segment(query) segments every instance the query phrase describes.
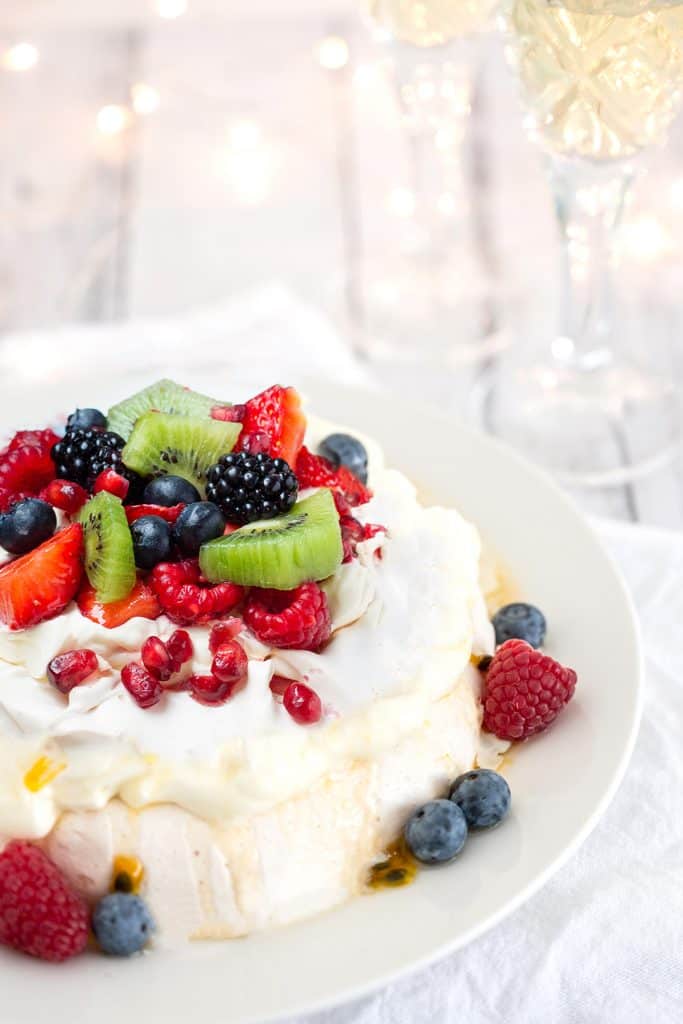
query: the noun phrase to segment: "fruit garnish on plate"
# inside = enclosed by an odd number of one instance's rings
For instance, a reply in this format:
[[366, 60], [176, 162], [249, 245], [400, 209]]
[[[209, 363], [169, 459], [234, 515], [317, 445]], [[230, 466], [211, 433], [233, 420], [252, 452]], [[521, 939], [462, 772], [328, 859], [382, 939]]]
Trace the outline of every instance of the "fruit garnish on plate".
[[64, 610], [76, 595], [83, 575], [83, 528], [78, 524], [72, 524], [27, 554], [0, 568], [0, 621], [12, 629], [24, 629], [57, 615]]
[[142, 580], [138, 580], [131, 591], [124, 599], [104, 604], [98, 600], [96, 590], [87, 582], [79, 591], [76, 599], [79, 610], [87, 618], [110, 629], [114, 629], [137, 617], [153, 620], [161, 615], [162, 609], [151, 586]]
[[306, 419], [302, 409], [300, 396], [294, 388], [286, 388], [276, 385], [266, 390], [248, 401], [240, 410], [241, 419], [243, 428], [235, 450], [255, 454], [263, 452], [274, 458], [281, 459], [293, 466], [303, 443], [306, 426]]
[[127, 399], [111, 407], [106, 417], [109, 429], [116, 432], [127, 441], [137, 420], [146, 412], [155, 411], [182, 416], [209, 417], [213, 408], [229, 408], [229, 403], [224, 403], [180, 385], [168, 379], [158, 381]]
[[303, 445], [297, 458], [295, 469], [300, 489], [319, 487], [324, 487], [340, 493], [351, 507], [367, 503], [373, 495], [362, 483], [346, 466], [342, 465], [336, 467], [324, 457], [312, 453]]
[[50, 429], [35, 431], [26, 430], [17, 432], [6, 447], [0, 453], [0, 512], [5, 511], [15, 502], [22, 498], [35, 496], [55, 478], [55, 467], [51, 456], [52, 448], [59, 440], [58, 436]]
[[78, 518], [83, 527], [85, 552], [85, 570], [90, 583], [96, 591], [98, 601], [104, 604], [123, 600], [129, 595], [136, 583], [136, 569], [132, 536], [121, 500], [104, 491], [93, 498], [79, 511]]

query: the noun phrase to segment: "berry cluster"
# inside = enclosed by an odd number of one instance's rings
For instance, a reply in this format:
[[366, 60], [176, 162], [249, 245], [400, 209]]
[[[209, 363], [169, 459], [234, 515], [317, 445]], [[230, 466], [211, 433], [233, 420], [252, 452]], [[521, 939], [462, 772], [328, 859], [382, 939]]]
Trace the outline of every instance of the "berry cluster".
[[260, 519], [267, 519], [286, 514], [295, 503], [298, 491], [298, 480], [288, 464], [281, 458], [274, 459], [263, 452], [253, 455], [243, 452], [226, 454], [208, 471], [206, 491], [208, 499], [218, 506], [231, 523], [243, 524]]
[[89, 490], [93, 489], [96, 480], [105, 470], [114, 470], [118, 476], [131, 481], [136, 479], [135, 475], [124, 466], [121, 453], [125, 443], [124, 439], [116, 433], [98, 428], [71, 427], [52, 449], [52, 458], [54, 462], [57, 477], [76, 483]]

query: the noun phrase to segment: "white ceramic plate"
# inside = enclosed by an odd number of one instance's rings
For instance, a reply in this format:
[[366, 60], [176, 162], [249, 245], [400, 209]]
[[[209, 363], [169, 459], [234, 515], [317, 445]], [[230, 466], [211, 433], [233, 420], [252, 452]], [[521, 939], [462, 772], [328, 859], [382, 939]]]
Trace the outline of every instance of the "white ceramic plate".
[[331, 419], [352, 424], [383, 442], [389, 459], [441, 503], [458, 505], [505, 559], [523, 595], [544, 609], [549, 623], [549, 651], [578, 670], [579, 683], [575, 699], [551, 730], [515, 751], [506, 770], [513, 794], [513, 813], [503, 827], [469, 843], [455, 865], [421, 873], [414, 886], [373, 894], [300, 925], [229, 943], [198, 944], [176, 953], [155, 952], [131, 961], [118, 962], [93, 955], [56, 968], [10, 954], [0, 953], [0, 1016], [5, 1024], [70, 1024], [74, 1018], [106, 1024], [158, 1021], [206, 1024], [234, 1024], [268, 1020], [349, 1000], [469, 942], [502, 919], [533, 894], [578, 847], [603, 813], [625, 770], [638, 727], [642, 670], [637, 627], [632, 606], [617, 572], [579, 512], [547, 479], [500, 444], [450, 421], [441, 420], [391, 400], [315, 386], [315, 408]]

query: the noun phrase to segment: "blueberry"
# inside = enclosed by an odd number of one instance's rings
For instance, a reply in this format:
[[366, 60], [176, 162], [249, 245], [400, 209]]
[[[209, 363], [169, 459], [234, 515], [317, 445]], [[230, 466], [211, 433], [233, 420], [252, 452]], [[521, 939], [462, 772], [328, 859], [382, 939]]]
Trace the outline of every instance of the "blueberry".
[[526, 603], [519, 602], [505, 605], [494, 615], [492, 621], [495, 631], [496, 642], [498, 646], [510, 639], [520, 639], [525, 641], [535, 648], [539, 648], [544, 642], [546, 630], [546, 619], [540, 610], [534, 606]]
[[176, 521], [173, 532], [175, 542], [182, 553], [186, 557], [196, 557], [202, 545], [223, 535], [227, 521], [220, 509], [211, 502], [196, 502], [186, 506]]
[[155, 923], [144, 901], [138, 896], [130, 893], [114, 892], [102, 898], [95, 907], [92, 916], [92, 927], [97, 941], [103, 952], [117, 956], [129, 956], [142, 950], [148, 942], [155, 930]]
[[340, 433], [331, 434], [321, 442], [318, 449], [319, 454], [331, 461], [336, 468], [342, 465], [348, 468], [363, 484], [367, 484], [368, 472], [368, 457], [367, 452], [363, 444], [352, 436]]
[[187, 504], [200, 501], [200, 495], [197, 489], [189, 482], [182, 477], [171, 475], [163, 475], [151, 481], [145, 488], [143, 495], [143, 503], [155, 504], [167, 507], [171, 507], [180, 503]]
[[467, 822], [461, 809], [452, 801], [444, 799], [437, 799], [426, 803], [416, 811], [405, 826], [404, 835], [409, 850], [418, 861], [427, 864], [437, 864], [452, 860], [461, 850], [467, 838]]
[[75, 428], [88, 429], [106, 429], [107, 425], [107, 421], [105, 416], [100, 410], [93, 408], [78, 408], [67, 418], [67, 429]]
[[510, 809], [511, 795], [507, 781], [497, 772], [487, 769], [478, 769], [464, 773], [457, 778], [451, 787], [450, 798], [462, 811], [470, 828], [485, 829], [493, 827], [505, 818]]
[[0, 515], [0, 545], [11, 554], [22, 555], [32, 550], [47, 540], [54, 534], [57, 524], [55, 510], [49, 503], [37, 498], [28, 498], [15, 503], [6, 514]]
[[147, 570], [152, 569], [158, 564], [170, 560], [172, 548], [172, 537], [170, 525], [159, 516], [148, 515], [141, 517], [133, 522], [130, 527], [133, 540], [135, 563], [139, 568]]

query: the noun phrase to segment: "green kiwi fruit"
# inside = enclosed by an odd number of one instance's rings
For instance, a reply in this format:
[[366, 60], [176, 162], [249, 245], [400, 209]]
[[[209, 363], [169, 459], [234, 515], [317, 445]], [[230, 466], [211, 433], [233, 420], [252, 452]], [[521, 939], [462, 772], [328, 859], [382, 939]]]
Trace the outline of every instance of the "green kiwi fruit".
[[216, 420], [207, 417], [185, 416], [156, 412], [147, 412], [138, 418], [122, 454], [124, 464], [143, 477], [170, 474], [182, 477], [190, 482], [203, 494], [207, 471], [221, 456], [232, 451], [242, 429], [241, 424]]
[[279, 517], [250, 523], [230, 534], [202, 545], [199, 560], [202, 573], [211, 582], [229, 581], [241, 585], [290, 590], [304, 582], [322, 580], [332, 575], [342, 563], [343, 549], [339, 519], [331, 492], [325, 488], [293, 505], [289, 513]]
[[85, 568], [88, 580], [95, 589], [98, 601], [105, 604], [125, 599], [136, 583], [136, 570], [132, 537], [121, 500], [108, 492], [102, 491], [84, 505], [79, 514], [78, 519], [84, 530]]
[[218, 406], [229, 407], [230, 403], [222, 402], [184, 387], [169, 379], [162, 379], [114, 406], [109, 411], [107, 417], [109, 430], [116, 432], [127, 441], [138, 418], [145, 413], [153, 410], [178, 415], [209, 416], [211, 409]]

